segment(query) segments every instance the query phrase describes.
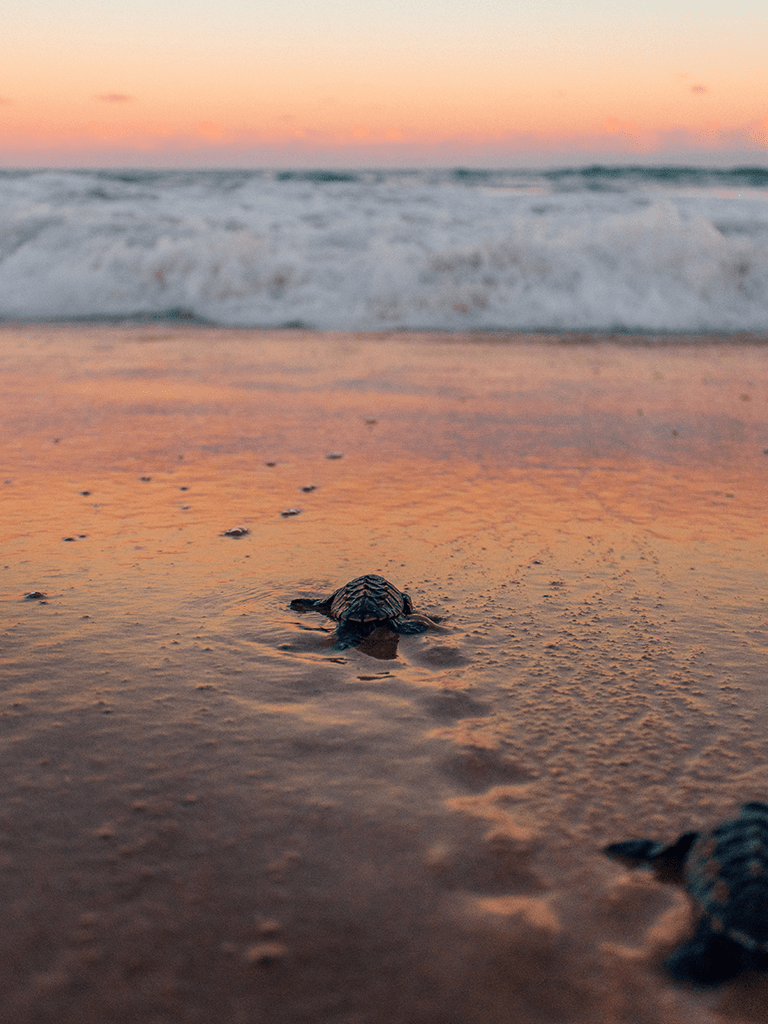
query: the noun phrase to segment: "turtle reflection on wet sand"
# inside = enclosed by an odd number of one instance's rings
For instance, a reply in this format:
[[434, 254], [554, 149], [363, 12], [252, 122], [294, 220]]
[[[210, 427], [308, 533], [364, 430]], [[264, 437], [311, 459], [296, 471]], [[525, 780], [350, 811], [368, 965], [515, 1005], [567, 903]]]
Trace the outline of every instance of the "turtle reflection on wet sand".
[[299, 612], [318, 611], [338, 621], [333, 650], [343, 650], [358, 645], [377, 628], [385, 627], [397, 634], [410, 635], [422, 633], [436, 624], [426, 616], [413, 613], [411, 598], [383, 577], [375, 574], [368, 574], [350, 581], [326, 598], [318, 600], [300, 598], [292, 600], [290, 607]]
[[603, 852], [632, 866], [647, 863], [655, 868], [661, 880], [682, 882], [700, 916], [694, 935], [673, 953], [665, 965], [676, 979], [700, 986], [713, 986], [730, 979], [744, 970], [768, 970], [768, 805], [757, 800], [743, 804], [739, 817], [721, 823], [703, 833], [687, 832], [669, 846], [651, 840], [639, 839], [611, 844]]

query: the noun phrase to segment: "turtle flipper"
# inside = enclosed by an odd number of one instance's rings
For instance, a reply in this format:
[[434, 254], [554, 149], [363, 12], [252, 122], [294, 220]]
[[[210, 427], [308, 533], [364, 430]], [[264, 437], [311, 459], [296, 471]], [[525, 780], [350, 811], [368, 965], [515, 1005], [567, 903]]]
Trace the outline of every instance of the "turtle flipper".
[[604, 853], [613, 859], [623, 860], [633, 866], [645, 863], [652, 864], [657, 867], [681, 867], [692, 845], [699, 836], [699, 832], [689, 832], [683, 834], [672, 844], [666, 846], [662, 843], [651, 840], [632, 840], [610, 844], [603, 849]]
[[388, 624], [393, 631], [402, 635], [414, 635], [422, 633], [428, 630], [429, 626], [424, 622], [417, 619], [407, 618], [402, 616], [398, 616], [390, 620]]
[[652, 863], [660, 853], [665, 850], [665, 844], [651, 840], [631, 840], [622, 842], [614, 843], [604, 847], [603, 851], [608, 857], [626, 862], [631, 866], [635, 866], [645, 863]]
[[700, 833], [696, 831], [691, 831], [683, 834], [673, 843], [659, 851], [655, 858], [656, 860], [663, 859], [669, 863], [675, 863], [682, 864], [694, 843], [699, 837]]
[[330, 606], [330, 599], [315, 600], [313, 599], [297, 598], [290, 601], [290, 608], [295, 611], [302, 612], [313, 611], [317, 611], [328, 614]]
[[713, 987], [731, 979], [744, 970], [746, 950], [727, 937], [713, 932], [708, 921], [702, 918], [693, 937], [673, 953], [666, 962], [667, 969], [676, 980], [700, 987]]
[[602, 851], [609, 857], [623, 862], [630, 867], [646, 864], [653, 869], [658, 880], [665, 883], [680, 884], [684, 882], [684, 865], [686, 857], [692, 845], [699, 836], [699, 832], [690, 832], [682, 835], [671, 845], [666, 846], [662, 843], [649, 840], [632, 840], [611, 844]]

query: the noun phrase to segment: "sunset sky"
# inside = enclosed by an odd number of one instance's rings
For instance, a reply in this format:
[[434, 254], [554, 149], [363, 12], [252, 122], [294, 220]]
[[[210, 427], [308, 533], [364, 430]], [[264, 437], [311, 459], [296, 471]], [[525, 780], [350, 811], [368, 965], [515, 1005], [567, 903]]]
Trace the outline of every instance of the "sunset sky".
[[762, 0], [492, 0], [123, 0], [4, 0], [0, 49], [0, 166], [451, 166], [500, 166], [603, 162], [768, 163], [768, 2]]

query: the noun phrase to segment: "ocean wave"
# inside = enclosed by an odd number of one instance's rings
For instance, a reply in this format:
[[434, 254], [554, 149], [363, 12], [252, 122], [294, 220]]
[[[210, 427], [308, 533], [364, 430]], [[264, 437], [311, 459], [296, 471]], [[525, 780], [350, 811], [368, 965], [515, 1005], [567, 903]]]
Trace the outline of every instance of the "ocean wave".
[[391, 328], [760, 332], [768, 330], [768, 169], [591, 168], [541, 172], [456, 169], [445, 171], [21, 171], [0, 173], [0, 317], [6, 320], [182, 316], [230, 326], [308, 326], [332, 330], [378, 330]]

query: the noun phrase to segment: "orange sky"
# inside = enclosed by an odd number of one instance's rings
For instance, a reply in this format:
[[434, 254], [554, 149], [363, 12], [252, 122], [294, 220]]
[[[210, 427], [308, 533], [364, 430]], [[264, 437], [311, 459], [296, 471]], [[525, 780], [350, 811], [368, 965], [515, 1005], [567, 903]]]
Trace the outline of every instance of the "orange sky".
[[372, 1], [366, 8], [347, 0], [284, 0], [259, 6], [243, 0], [187, 1], [7, 0], [0, 54], [0, 165], [168, 165], [466, 163], [480, 166], [569, 153], [583, 159], [654, 159], [685, 152], [721, 158], [746, 153], [762, 163], [768, 153], [768, 9], [763, 0], [737, 0], [729, 5], [651, 2], [640, 11], [626, 2], [544, 0], [536, 6], [515, 6], [504, 0]]

